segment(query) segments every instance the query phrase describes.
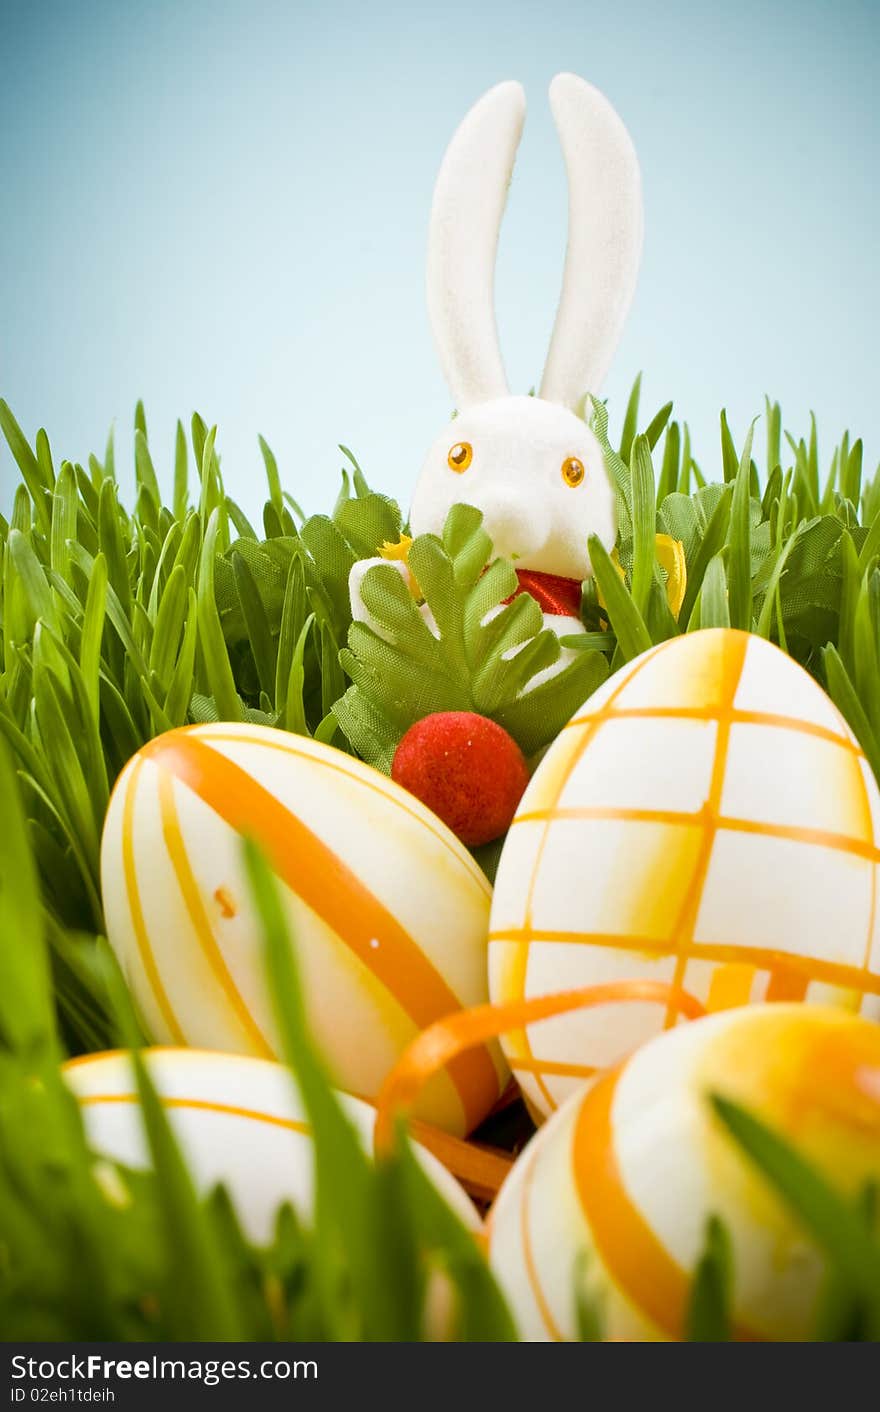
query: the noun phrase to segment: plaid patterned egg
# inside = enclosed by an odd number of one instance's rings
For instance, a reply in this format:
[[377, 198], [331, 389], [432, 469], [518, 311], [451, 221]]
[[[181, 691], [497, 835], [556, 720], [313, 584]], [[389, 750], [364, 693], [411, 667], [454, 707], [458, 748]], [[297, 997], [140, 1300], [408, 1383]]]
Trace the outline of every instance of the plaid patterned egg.
[[[502, 1003], [604, 981], [643, 978], [675, 983], [715, 1011], [754, 1002], [792, 1000], [830, 1003], [880, 1019], [880, 910], [877, 899], [880, 846], [880, 793], [865, 756], [838, 710], [811, 677], [779, 649], [761, 638], [726, 628], [675, 637], [630, 662], [589, 699], [553, 744], [530, 783], [506, 841], [499, 867], [490, 922], [489, 972], [491, 1000]], [[565, 1015], [508, 1035], [503, 1043], [509, 1062], [537, 1116], [546, 1116], [584, 1079], [614, 1062], [678, 1019], [673, 1004], [628, 1003]]]

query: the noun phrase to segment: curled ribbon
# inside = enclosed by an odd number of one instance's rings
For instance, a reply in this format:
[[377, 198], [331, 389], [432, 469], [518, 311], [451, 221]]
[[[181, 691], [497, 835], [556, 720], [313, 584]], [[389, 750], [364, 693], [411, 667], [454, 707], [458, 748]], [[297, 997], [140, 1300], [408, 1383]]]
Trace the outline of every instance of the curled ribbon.
[[[378, 1097], [373, 1148], [379, 1156], [393, 1151], [396, 1120], [407, 1115], [427, 1081], [459, 1054], [511, 1030], [579, 1009], [626, 1001], [673, 1003], [677, 1011], [692, 1020], [707, 1014], [705, 1007], [693, 995], [670, 983], [644, 980], [622, 980], [499, 1005], [488, 1004], [456, 1012], [428, 1026], [407, 1047], [385, 1079]], [[495, 1196], [514, 1159], [504, 1152], [450, 1136], [431, 1125], [410, 1119], [411, 1134], [432, 1151], [472, 1194], [485, 1201]]]

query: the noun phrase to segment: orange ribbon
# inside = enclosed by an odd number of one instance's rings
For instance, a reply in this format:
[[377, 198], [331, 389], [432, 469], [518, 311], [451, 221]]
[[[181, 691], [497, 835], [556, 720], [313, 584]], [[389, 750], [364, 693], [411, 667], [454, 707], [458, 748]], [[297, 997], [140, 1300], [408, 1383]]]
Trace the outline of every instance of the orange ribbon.
[[[677, 1012], [693, 1020], [707, 1014], [705, 1007], [693, 995], [665, 981], [622, 980], [499, 1005], [487, 1004], [454, 1013], [428, 1026], [412, 1041], [386, 1077], [377, 1100], [374, 1145], [377, 1156], [393, 1150], [396, 1118], [407, 1115], [427, 1081], [462, 1053], [510, 1031], [578, 1009], [629, 1001], [674, 1004]], [[450, 1137], [424, 1124], [409, 1123], [414, 1135], [475, 1193], [489, 1198], [496, 1193], [514, 1160], [490, 1148]]]
[[459, 1182], [473, 1199], [486, 1206], [493, 1200], [514, 1163], [515, 1158], [503, 1150], [455, 1137], [432, 1125], [412, 1118], [408, 1124], [413, 1137], [436, 1158]]

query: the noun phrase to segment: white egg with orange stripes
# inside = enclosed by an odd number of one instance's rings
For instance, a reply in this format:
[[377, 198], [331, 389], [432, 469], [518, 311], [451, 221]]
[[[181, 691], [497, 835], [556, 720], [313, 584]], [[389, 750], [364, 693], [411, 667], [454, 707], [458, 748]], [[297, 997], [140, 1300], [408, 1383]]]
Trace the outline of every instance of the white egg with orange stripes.
[[[198, 1190], [205, 1194], [221, 1183], [227, 1188], [247, 1237], [261, 1245], [272, 1239], [277, 1211], [286, 1202], [306, 1221], [313, 1206], [314, 1163], [311, 1134], [305, 1111], [288, 1069], [272, 1061], [187, 1049], [154, 1049], [145, 1052], [147, 1067]], [[116, 1051], [75, 1059], [64, 1066], [64, 1079], [80, 1105], [90, 1147], [99, 1156], [126, 1167], [144, 1169], [151, 1163], [129, 1054]], [[460, 1186], [430, 1153], [415, 1143], [418, 1158], [428, 1176], [463, 1222], [475, 1231], [481, 1225], [474, 1208]], [[366, 1151], [371, 1151], [376, 1110], [360, 1100], [343, 1095], [339, 1098]]]
[[[496, 880], [490, 926], [489, 969], [491, 999], [499, 1004], [605, 981], [648, 979], [672, 983], [696, 996], [711, 1011], [765, 999], [827, 1002], [880, 1017], [880, 909], [877, 898], [880, 851], [880, 795], [872, 772], [850, 728], [817, 683], [777, 647], [756, 636], [720, 628], [680, 636], [629, 662], [589, 699], [555, 741], [533, 776], [505, 843]], [[674, 1005], [622, 1004], [553, 1018], [505, 1037], [504, 1051], [536, 1116], [545, 1117], [583, 1081], [678, 1019]]]
[[[157, 1042], [276, 1057], [277, 1039], [265, 975], [261, 935], [243, 867], [242, 836], [257, 838], [279, 880], [312, 1028], [340, 1088], [365, 1098], [375, 1097], [389, 1068], [412, 1037], [438, 1017], [487, 1000], [486, 953], [491, 886], [466, 849], [428, 809], [392, 781], [349, 755], [309, 739], [260, 726], [216, 724], [174, 730], [152, 740], [128, 763], [113, 791], [102, 838], [102, 887], [108, 934], [151, 1036]], [[493, 1106], [507, 1077], [499, 1049], [477, 1049], [427, 1089], [417, 1115], [459, 1136], [472, 1129]]]
[[523, 1339], [565, 1341], [577, 1339], [576, 1291], [582, 1290], [601, 1319], [603, 1338], [631, 1341], [683, 1338], [693, 1274], [705, 1246], [708, 1217], [719, 1216], [730, 1239], [732, 1279], [730, 1311], [733, 1338], [740, 1340], [801, 1341], [814, 1337], [828, 1270], [824, 1255], [798, 1218], [729, 1136], [709, 1104], [711, 1092], [732, 1099], [774, 1129], [849, 1200], [880, 1179], [880, 1026], [838, 1009], [799, 1004], [744, 1007], [685, 1024], [648, 1042], [623, 1065], [572, 1095], [534, 1137], [505, 1181], [488, 1222], [489, 1259]]

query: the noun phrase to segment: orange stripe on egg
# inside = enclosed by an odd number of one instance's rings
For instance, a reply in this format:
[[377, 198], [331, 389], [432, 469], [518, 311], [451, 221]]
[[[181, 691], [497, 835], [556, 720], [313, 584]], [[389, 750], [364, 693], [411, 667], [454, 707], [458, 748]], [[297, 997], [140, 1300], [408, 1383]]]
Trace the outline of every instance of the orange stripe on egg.
[[[869, 915], [866, 930], [866, 941], [863, 959], [863, 964], [866, 969], [869, 965], [877, 910], [877, 866], [871, 870]], [[858, 769], [863, 807], [863, 817], [865, 834], [867, 838], [872, 839], [874, 829], [873, 816], [867, 781], [863, 769]]]
[[185, 1039], [160, 977], [144, 916], [137, 876], [134, 840], [134, 813], [137, 787], [145, 759], [142, 753], [134, 762], [127, 782], [123, 808], [122, 838], [123, 871], [130, 913], [138, 951], [152, 993], [167, 1028], [176, 1044], [185, 1045]]
[[567, 806], [532, 809], [516, 816], [513, 823], [571, 821], [617, 821], [691, 825], [701, 822], [701, 813], [685, 811], [623, 806], [590, 805], [586, 806]]
[[[413, 1138], [433, 1155], [460, 1183], [471, 1196], [482, 1202], [493, 1200], [516, 1160], [507, 1152], [487, 1145], [464, 1141], [422, 1120], [409, 1118], [409, 1129]], [[212, 1100], [173, 1098], [159, 1095], [164, 1106], [190, 1108], [227, 1113], [294, 1129], [310, 1136], [311, 1128], [305, 1121], [289, 1120], [255, 1110], [216, 1103]], [[151, 1046], [142, 1052], [148, 1056], [173, 1054], [178, 1063], [191, 1059], [197, 1062], [207, 1057], [217, 1058], [227, 1064], [232, 1060], [237, 1068], [244, 1064], [266, 1062], [253, 1055], [232, 1055], [227, 1052]], [[88, 1066], [106, 1067], [104, 1062], [128, 1058], [127, 1051], [111, 1050], [79, 1055], [61, 1064], [62, 1073]], [[139, 1102], [139, 1096], [132, 1093], [74, 1094], [80, 1105]], [[351, 1094], [367, 1106], [375, 1111], [375, 1101]]]
[[768, 1002], [800, 1002], [805, 999], [809, 983], [808, 976], [789, 967], [776, 966], [771, 971], [765, 998]]
[[[241, 767], [200, 738], [190, 729], [182, 728], [157, 737], [143, 748], [142, 755], [179, 779], [233, 829], [258, 841], [278, 876], [328, 926], [388, 990], [419, 1029], [462, 1007], [458, 998], [398, 920], [335, 853], [294, 814]], [[489, 1049], [482, 1047], [459, 1057], [448, 1070], [460, 1097], [468, 1129], [473, 1128], [498, 1095], [499, 1081]]]
[[756, 973], [756, 967], [745, 964], [729, 963], [716, 966], [712, 975], [706, 1005], [709, 1012], [713, 1013], [742, 1006], [749, 1002], [752, 986]]
[[[825, 848], [835, 852], [843, 852], [875, 862], [880, 862], [880, 849], [872, 840], [872, 835], [855, 837], [833, 831], [723, 815], [718, 815], [716, 822], [716, 832], [744, 833]], [[529, 810], [517, 816], [513, 822], [616, 821], [688, 827], [702, 824], [706, 817], [705, 806], [697, 811], [670, 810], [623, 806], [577, 806]]]
[[775, 824], [761, 821], [720, 816], [717, 821], [717, 831], [744, 833], [820, 847], [862, 858], [875, 863], [880, 861], [880, 849], [868, 838], [856, 838], [831, 831], [793, 825]]
[[158, 790], [160, 813], [164, 840], [190, 921], [204, 955], [218, 983], [251, 1044], [256, 1050], [259, 1057], [273, 1059], [275, 1054], [253, 1017], [237, 987], [215, 937], [189, 858], [182, 833], [174, 797], [174, 777], [166, 771], [160, 771]]
[[[241, 1118], [290, 1130], [311, 1137], [311, 1128], [307, 1123], [266, 1113], [241, 1106], [200, 1099], [183, 1097], [171, 1097], [160, 1094], [159, 1099], [164, 1108], [204, 1112]], [[137, 1093], [118, 1093], [114, 1094], [102, 1094], [76, 1095], [76, 1101], [83, 1107], [99, 1105], [120, 1104], [138, 1105], [140, 1101]]]
[[[778, 969], [796, 971], [806, 977], [807, 982], [814, 981], [870, 994], [880, 994], [880, 974], [859, 967], [776, 949], [748, 946], [737, 943], [704, 943], [692, 942], [690, 948], [690, 958], [727, 964], [748, 963], [759, 969], [771, 970]], [[676, 950], [674, 940], [645, 936], [571, 931], [559, 929], [543, 929], [538, 933], [522, 928], [501, 930], [490, 934], [489, 942], [507, 942], [522, 945], [557, 944], [584, 945], [640, 953], [659, 957], [672, 954]]]
[[532, 1189], [539, 1150], [536, 1145], [527, 1160], [523, 1181], [520, 1204], [520, 1235], [527, 1278], [542, 1321], [551, 1340], [557, 1342], [564, 1342], [564, 1336], [557, 1323], [546, 1299], [535, 1259], [531, 1236], [530, 1212]]
[[[672, 982], [677, 991], [682, 987], [699, 914], [717, 832], [731, 735], [731, 712], [744, 667], [749, 643], [748, 634], [739, 633], [726, 636], [722, 646], [721, 671], [721, 709], [718, 718], [713, 764], [708, 793], [703, 810], [703, 834], [699, 854], [683, 901], [670, 932], [670, 942], [678, 953]], [[674, 1025], [677, 1018], [674, 1002], [670, 1000], [664, 1021], [664, 1030]]]
[[[617, 1069], [600, 1080], [583, 1098], [574, 1128], [572, 1150], [574, 1184], [598, 1254], [610, 1278], [628, 1300], [663, 1333], [673, 1339], [681, 1339], [692, 1280], [657, 1237], [626, 1190], [617, 1159], [612, 1111], [618, 1082], [625, 1069]], [[761, 1337], [743, 1326], [734, 1326], [733, 1333], [736, 1341], [753, 1341]]]
[[321, 770], [329, 770], [379, 795], [397, 809], [415, 819], [447, 850], [480, 887], [486, 896], [491, 896], [492, 889], [487, 877], [466, 849], [457, 846], [448, 829], [437, 827], [437, 821], [428, 809], [420, 810], [410, 804], [402, 790], [377, 771], [367, 768], [362, 771], [347, 766], [343, 761], [351, 758], [343, 756], [340, 761], [297, 748], [294, 744], [266, 736], [250, 736], [243, 730], [232, 732], [212, 728], [208, 730], [200, 729], [200, 736], [208, 743], [214, 742], [253, 745], [278, 751], [287, 756], [321, 766]]
[[[573, 752], [557, 780], [555, 793], [550, 803], [551, 808], [555, 807], [568, 780], [582, 758], [587, 747], [595, 737], [603, 723], [614, 716], [616, 701], [625, 688], [661, 648], [656, 647], [642, 655], [630, 669], [621, 669], [620, 679], [600, 710], [589, 718]], [[524, 934], [527, 939], [531, 937], [533, 922], [534, 890], [540, 872], [543, 855], [549, 839], [551, 822], [549, 817], [544, 823], [542, 835], [532, 868], [524, 910]], [[523, 940], [511, 971], [511, 981], [504, 999], [513, 1003], [526, 999], [529, 940]], [[534, 1059], [528, 1028], [509, 1032], [510, 1052], [521, 1051], [516, 1058]], [[536, 1072], [534, 1076], [539, 1090], [551, 1112], [558, 1106], [540, 1074]], [[553, 752], [542, 762], [545, 773]]]
[[583, 1079], [592, 1078], [599, 1070], [597, 1066], [591, 1065], [547, 1060], [531, 1057], [533, 1058], [515, 1058], [509, 1061], [509, 1066], [514, 1073], [521, 1071], [527, 1073]]
[[[763, 711], [734, 708], [728, 714], [732, 724], [759, 725], [811, 736], [839, 746], [862, 759], [867, 758], [855, 738], [806, 719]], [[665, 707], [626, 707], [617, 709], [613, 714], [616, 720], [681, 720], [701, 722], [716, 722], [720, 716], [715, 706], [699, 707], [669, 706]], [[588, 714], [573, 718], [563, 729], [568, 729], [587, 724], [601, 716], [603, 711], [594, 715]]]

